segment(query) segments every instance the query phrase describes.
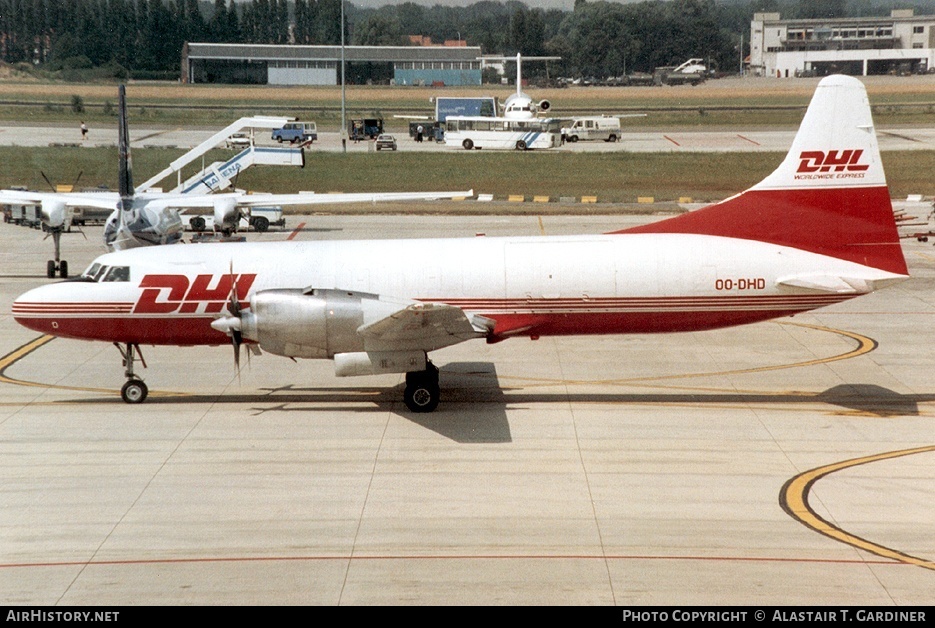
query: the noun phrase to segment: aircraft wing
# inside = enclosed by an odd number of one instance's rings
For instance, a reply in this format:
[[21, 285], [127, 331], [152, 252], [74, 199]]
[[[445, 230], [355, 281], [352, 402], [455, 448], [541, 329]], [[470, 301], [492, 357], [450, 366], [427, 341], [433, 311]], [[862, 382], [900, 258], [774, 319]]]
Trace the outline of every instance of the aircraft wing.
[[462, 342], [467, 340], [486, 336], [493, 325], [493, 321], [477, 315], [472, 315], [457, 307], [440, 303], [412, 302], [400, 309], [378, 320], [362, 325], [356, 332], [364, 338], [368, 347], [381, 350], [421, 350], [428, 351]]
[[116, 209], [119, 199], [119, 194], [108, 192], [74, 193], [37, 192], [13, 190], [0, 190], [0, 204], [31, 205], [41, 205], [45, 203], [62, 203], [65, 207], [78, 208], [85, 208]]
[[365, 193], [320, 193], [285, 195], [277, 194], [251, 194], [243, 196], [236, 202], [240, 206], [287, 205], [312, 205], [358, 203], [363, 202], [374, 203], [383, 202], [429, 200], [436, 200], [460, 198], [467, 198], [473, 196], [473, 190], [466, 191], [442, 192]]
[[316, 193], [282, 194], [267, 193], [247, 194], [236, 193], [201, 195], [167, 194], [141, 194], [146, 200], [147, 205], [155, 209], [170, 208], [211, 208], [220, 203], [232, 201], [235, 206], [242, 208], [276, 205], [310, 206], [328, 204], [367, 203], [465, 198], [473, 196], [473, 190], [450, 192], [357, 193]]

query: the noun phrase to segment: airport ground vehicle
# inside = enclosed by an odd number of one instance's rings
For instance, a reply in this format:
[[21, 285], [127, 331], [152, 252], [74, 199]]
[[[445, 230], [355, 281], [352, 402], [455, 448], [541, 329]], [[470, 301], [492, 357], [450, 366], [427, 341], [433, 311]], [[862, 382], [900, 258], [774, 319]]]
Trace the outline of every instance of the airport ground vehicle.
[[225, 142], [225, 147], [229, 149], [240, 150], [247, 148], [253, 144], [251, 137], [248, 133], [233, 133]]
[[448, 118], [446, 125], [445, 142], [447, 146], [461, 147], [468, 150], [485, 148], [526, 150], [555, 148], [561, 145], [560, 119], [543, 118], [519, 119], [479, 117], [457, 117], [453, 116]]
[[274, 129], [271, 135], [271, 139], [280, 143], [287, 142], [293, 143], [312, 142], [318, 139], [317, 126], [315, 122], [289, 122], [279, 129]]
[[39, 228], [41, 224], [41, 219], [40, 206], [32, 204], [25, 205], [15, 204], [5, 205], [4, 214], [4, 222], [27, 226], [35, 228]]
[[707, 69], [703, 59], [697, 58], [693, 58], [677, 66], [672, 66], [658, 67], [654, 70], [653, 79], [655, 85], [696, 85], [706, 80], [707, 76]]
[[[240, 218], [240, 229], [251, 228], [258, 232], [265, 232], [272, 226], [284, 227], [286, 222], [281, 207], [271, 206], [267, 207], [251, 207], [249, 217], [244, 216]], [[183, 224], [190, 230], [197, 233], [214, 230], [214, 219], [212, 214], [181, 214]]]
[[386, 134], [380, 134], [375, 141], [375, 149], [378, 151], [385, 149], [394, 151], [398, 148], [396, 139], [394, 136]]
[[444, 123], [425, 121], [411, 121], [409, 124], [409, 137], [416, 141], [418, 137], [418, 128], [421, 126], [423, 130], [423, 141], [429, 142], [433, 141], [439, 143], [444, 141]]
[[373, 118], [369, 119], [355, 119], [347, 121], [348, 129], [348, 134], [351, 140], [358, 141], [365, 139], [374, 139], [384, 131], [384, 122], [382, 118]]
[[611, 116], [590, 116], [588, 117], [574, 118], [568, 126], [563, 126], [561, 131], [566, 141], [574, 143], [578, 141], [597, 140], [612, 142], [619, 140], [621, 136], [620, 118]]
[[498, 111], [497, 97], [436, 97], [432, 99], [435, 105], [435, 120], [439, 123], [446, 123], [448, 116], [472, 116], [495, 117]]

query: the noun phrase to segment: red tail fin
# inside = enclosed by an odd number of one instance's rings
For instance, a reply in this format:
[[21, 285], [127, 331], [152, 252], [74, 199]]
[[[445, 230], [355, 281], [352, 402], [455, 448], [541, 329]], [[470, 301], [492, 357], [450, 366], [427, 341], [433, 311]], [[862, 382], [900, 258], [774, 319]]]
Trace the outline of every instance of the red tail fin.
[[693, 233], [762, 241], [835, 257], [897, 274], [908, 274], [899, 239], [875, 134], [866, 90], [859, 80], [844, 75], [824, 78], [817, 88], [790, 150], [782, 164], [768, 177], [745, 192], [703, 209], [667, 220], [622, 231], [617, 233]]

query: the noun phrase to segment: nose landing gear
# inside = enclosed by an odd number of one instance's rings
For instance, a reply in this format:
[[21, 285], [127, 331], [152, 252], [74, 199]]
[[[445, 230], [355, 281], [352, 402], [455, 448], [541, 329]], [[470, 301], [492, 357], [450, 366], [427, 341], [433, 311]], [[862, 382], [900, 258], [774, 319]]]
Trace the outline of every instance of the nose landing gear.
[[121, 396], [124, 402], [131, 404], [138, 404], [144, 402], [148, 395], [148, 388], [144, 382], [135, 376], [134, 371], [134, 364], [137, 359], [141, 362], [144, 368], [146, 368], [146, 364], [138, 344], [127, 343], [125, 348], [119, 343], [113, 343], [120, 351], [125, 369], [125, 375], [128, 381], [124, 385], [121, 390]]

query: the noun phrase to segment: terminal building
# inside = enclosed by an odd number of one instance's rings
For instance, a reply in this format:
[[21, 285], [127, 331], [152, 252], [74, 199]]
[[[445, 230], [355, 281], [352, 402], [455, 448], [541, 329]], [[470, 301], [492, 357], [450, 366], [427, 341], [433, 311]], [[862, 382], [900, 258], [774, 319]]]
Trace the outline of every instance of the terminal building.
[[751, 25], [749, 70], [756, 75], [784, 78], [798, 76], [821, 76], [837, 73], [859, 76], [873, 75], [922, 73], [935, 71], [935, 16], [915, 16], [912, 9], [892, 11], [889, 17], [840, 18], [783, 20], [779, 13], [755, 13]]
[[[340, 85], [342, 46], [313, 46], [205, 43], [187, 43], [183, 47], [181, 77], [183, 83], [228, 83], [284, 85]], [[346, 84], [442, 85], [447, 86], [481, 86], [481, 47], [461, 46], [422, 46], [344, 46]]]

